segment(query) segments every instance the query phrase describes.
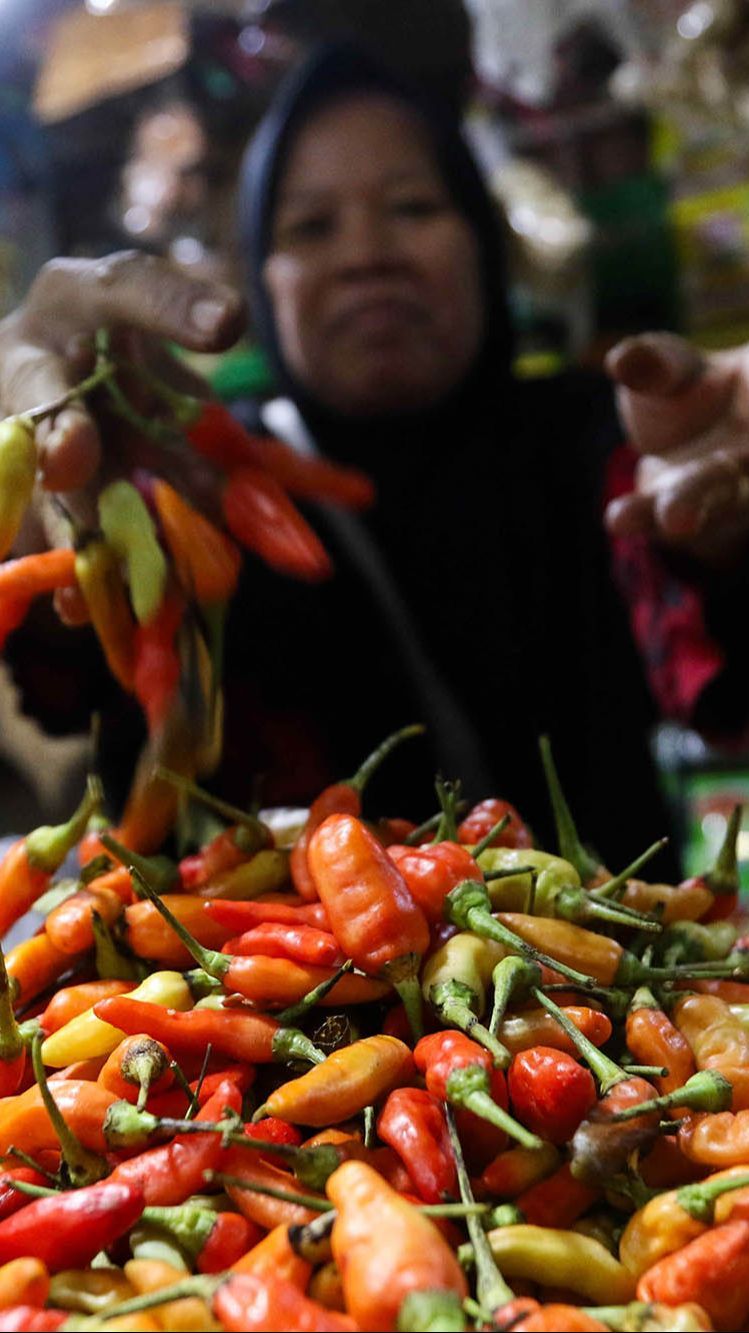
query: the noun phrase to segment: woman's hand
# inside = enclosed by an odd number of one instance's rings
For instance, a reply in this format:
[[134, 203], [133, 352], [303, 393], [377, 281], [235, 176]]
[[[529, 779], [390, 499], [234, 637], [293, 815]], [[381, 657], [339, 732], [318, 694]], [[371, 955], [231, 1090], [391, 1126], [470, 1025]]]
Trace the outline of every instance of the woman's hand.
[[738, 559], [749, 538], [749, 346], [704, 356], [679, 337], [665, 333], [650, 333], [624, 340], [609, 353], [605, 367], [616, 384], [619, 410], [629, 440], [640, 455], [634, 491], [611, 502], [606, 511], [606, 525], [615, 536], [644, 535], [687, 551], [712, 566], [726, 566]]

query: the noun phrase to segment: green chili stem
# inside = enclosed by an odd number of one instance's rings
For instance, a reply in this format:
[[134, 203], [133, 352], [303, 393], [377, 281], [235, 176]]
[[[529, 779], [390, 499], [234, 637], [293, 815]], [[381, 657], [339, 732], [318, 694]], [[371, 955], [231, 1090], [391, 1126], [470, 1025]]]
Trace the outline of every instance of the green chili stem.
[[534, 988], [533, 994], [537, 1000], [556, 1020], [574, 1044], [576, 1048], [587, 1062], [599, 1083], [601, 1095], [605, 1096], [616, 1084], [630, 1077], [624, 1070], [596, 1047], [574, 1024], [559, 1006], [539, 988]]
[[663, 837], [652, 844], [628, 866], [616, 876], [599, 886], [588, 891], [591, 897], [598, 899], [613, 899], [626, 889], [628, 880], [632, 879], [654, 856], [668, 844], [668, 837]]
[[55, 415], [64, 409], [67, 405], [80, 399], [97, 388], [115, 373], [115, 364], [108, 359], [100, 358], [93, 372], [67, 391], [56, 398], [23, 413], [24, 418], [36, 423], [49, 416]]
[[[256, 851], [272, 845], [272, 836], [266, 825], [249, 813], [208, 792], [190, 779], [162, 765], [155, 767], [155, 775], [221, 816], [230, 824], [236, 824], [257, 835]], [[248, 854], [253, 848], [247, 847]]]
[[548, 736], [544, 735], [539, 738], [539, 746], [556, 828], [560, 855], [576, 868], [583, 882], [593, 879], [599, 871], [599, 863], [584, 847], [579, 837], [570, 809], [563, 792], [552, 754]]
[[[486, 1233], [480, 1221], [475, 1217], [467, 1216], [466, 1224], [473, 1247], [477, 1273], [476, 1295], [479, 1303], [483, 1308], [492, 1312], [514, 1298], [514, 1294], [504, 1280], [495, 1261]], [[456, 1164], [461, 1200], [467, 1205], [475, 1202], [465, 1162], [452, 1108], [446, 1104], [445, 1111], [451, 1143]]]
[[280, 1024], [285, 1027], [292, 1025], [323, 999], [341, 979], [345, 975], [353, 969], [353, 961], [349, 959], [337, 969], [334, 975], [320, 983], [294, 1004], [275, 1015]]
[[441, 820], [442, 816], [441, 811], [431, 817], [409, 833], [403, 840], [405, 846], [416, 846], [420, 844], [428, 834], [437, 828]]
[[732, 1096], [732, 1086], [724, 1076], [713, 1070], [702, 1070], [690, 1077], [682, 1087], [662, 1096], [648, 1100], [620, 1111], [610, 1117], [611, 1123], [617, 1123], [637, 1117], [641, 1115], [675, 1106], [687, 1106], [691, 1109], [712, 1112], [717, 1112], [730, 1109]]
[[492, 1012], [489, 1024], [489, 1031], [494, 1037], [498, 1033], [500, 1025], [511, 997], [521, 984], [526, 985], [539, 984], [542, 978], [538, 964], [513, 954], [498, 963], [493, 970], [492, 977], [494, 988], [494, 999]]
[[736, 1177], [682, 1186], [677, 1192], [677, 1203], [687, 1212], [698, 1220], [710, 1223], [713, 1221], [715, 1201], [726, 1193], [749, 1186], [749, 1175], [745, 1174]]
[[233, 961], [233, 956], [223, 954], [215, 950], [210, 950], [201, 945], [175, 916], [151, 886], [135, 864], [128, 865], [132, 878], [136, 880], [144, 895], [153, 905], [170, 926], [201, 968], [210, 975], [220, 980], [225, 976]]
[[[174, 1076], [175, 1081], [188, 1098], [189, 1107], [185, 1117], [190, 1120], [200, 1109], [199, 1097], [197, 1092], [193, 1092], [181, 1067], [173, 1057], [169, 1066]], [[145, 1098], [142, 1106], [139, 1098], [135, 1109], [143, 1111], [145, 1104]], [[207, 1058], [204, 1058], [204, 1067], [207, 1067]], [[205, 1051], [207, 1057], [209, 1048]]]
[[55, 1101], [49, 1086], [41, 1054], [43, 1037], [40, 1031], [35, 1035], [32, 1045], [32, 1063], [41, 1098], [55, 1133], [60, 1143], [62, 1158], [71, 1183], [75, 1186], [90, 1185], [102, 1179], [109, 1173], [109, 1166], [104, 1158], [84, 1148], [66, 1122]]
[[212, 1182], [235, 1187], [292, 1204], [307, 1208], [320, 1213], [333, 1211], [333, 1204], [321, 1197], [250, 1182], [245, 1180], [238, 1176], [219, 1172], [206, 1173]]
[[735, 805], [727, 823], [724, 839], [712, 869], [704, 878], [711, 891], [719, 895], [737, 892], [740, 887], [737, 856], [737, 847], [744, 806], [740, 803]]
[[476, 861], [481, 854], [491, 846], [495, 838], [500, 835], [511, 822], [511, 817], [509, 813], [505, 813], [494, 825], [475, 846], [471, 854]]
[[12, 1156], [22, 1163], [45, 1177], [57, 1185], [57, 1176], [52, 1172], [45, 1168], [35, 1159], [30, 1155], [22, 1150], [12, 1145], [7, 1150], [6, 1156]]
[[361, 794], [368, 782], [387, 757], [406, 740], [423, 735], [427, 728], [422, 724], [409, 724], [388, 736], [374, 749], [360, 765], [351, 779], [344, 780], [345, 785], [351, 786], [357, 793]]

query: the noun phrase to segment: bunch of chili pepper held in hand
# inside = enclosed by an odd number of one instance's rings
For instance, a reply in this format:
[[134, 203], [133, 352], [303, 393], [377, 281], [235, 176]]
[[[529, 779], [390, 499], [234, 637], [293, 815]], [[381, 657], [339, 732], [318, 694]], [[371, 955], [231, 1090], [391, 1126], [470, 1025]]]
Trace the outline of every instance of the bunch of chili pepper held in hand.
[[[0, 971], [0, 1329], [333, 1330], [724, 1330], [749, 1328], [749, 956], [737, 899], [737, 807], [712, 871], [672, 886], [639, 877], [660, 843], [614, 874], [580, 843], [545, 741], [541, 743], [559, 835], [556, 852], [538, 849], [517, 810], [497, 798], [465, 810], [457, 785], [438, 781], [435, 816], [417, 828], [405, 819], [374, 819], [363, 807], [368, 778], [419, 726], [389, 737], [352, 777], [324, 790], [293, 826], [271, 810], [258, 817], [226, 805], [176, 773], [161, 774], [216, 831], [178, 861], [129, 847], [106, 824], [95, 779], [68, 824], [19, 838], [0, 865], [1, 932], [33, 903], [45, 917], [44, 929], [8, 952]], [[77, 849], [79, 870], [61, 879], [59, 866]]]
[[[238, 585], [244, 549], [281, 574], [306, 581], [322, 581], [333, 572], [326, 550], [293, 499], [360, 510], [373, 502], [373, 485], [362, 472], [296, 451], [280, 441], [248, 433], [219, 402], [199, 400], [177, 393], [145, 369], [118, 361], [105, 330], [100, 331], [93, 373], [62, 398], [26, 414], [0, 420], [0, 648], [24, 621], [35, 599], [53, 594], [64, 602], [66, 620], [76, 624], [91, 622], [112, 675], [141, 704], [150, 737], [126, 815], [157, 848], [174, 818], [174, 792], [148, 778], [156, 760], [168, 764], [190, 778], [213, 771], [220, 758], [222, 715], [220, 668], [225, 611]], [[36, 424], [54, 416], [67, 402], [89, 397], [105, 435], [108, 429], [103, 409], [121, 419], [136, 447], [146, 445], [150, 458], [169, 460], [172, 470], [197, 455], [214, 474], [216, 522], [197, 509], [162, 476], [143, 468], [110, 482], [98, 493], [96, 525], [83, 529], [57, 500], [69, 530], [65, 547], [8, 560], [32, 499], [37, 473]], [[121, 387], [124, 371], [158, 408], [144, 416]]]

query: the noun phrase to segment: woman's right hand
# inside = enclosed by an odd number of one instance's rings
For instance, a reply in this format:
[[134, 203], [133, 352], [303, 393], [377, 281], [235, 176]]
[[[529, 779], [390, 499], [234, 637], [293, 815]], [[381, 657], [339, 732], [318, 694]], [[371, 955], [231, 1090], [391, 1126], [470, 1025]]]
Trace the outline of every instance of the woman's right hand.
[[[98, 328], [109, 327], [130, 362], [147, 363], [176, 387], [195, 394], [206, 388], [186, 367], [167, 355], [165, 339], [194, 351], [209, 353], [223, 350], [233, 343], [245, 325], [243, 301], [232, 289], [196, 280], [163, 259], [133, 251], [116, 253], [101, 259], [55, 259], [41, 267], [23, 303], [0, 323], [0, 414], [21, 414], [57, 400], [89, 372], [93, 362], [93, 338]], [[113, 474], [125, 475], [135, 467], [148, 465], [189, 494], [200, 496], [212, 483], [203, 461], [187, 451], [135, 437], [112, 417], [111, 445], [108, 419], [105, 440], [84, 402], [73, 402], [41, 422], [38, 428], [39, 460], [38, 512], [42, 520], [43, 540], [52, 543], [59, 523], [47, 501], [51, 492], [65, 495], [65, 504], [75, 517], [87, 517], [91, 510], [91, 495]]]

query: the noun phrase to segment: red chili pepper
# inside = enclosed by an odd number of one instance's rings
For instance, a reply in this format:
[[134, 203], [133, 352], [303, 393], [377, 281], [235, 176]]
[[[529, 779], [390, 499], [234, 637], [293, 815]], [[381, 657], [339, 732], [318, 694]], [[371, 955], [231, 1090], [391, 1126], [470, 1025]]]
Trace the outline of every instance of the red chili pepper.
[[461, 1107], [488, 1121], [528, 1148], [541, 1147], [541, 1141], [506, 1113], [507, 1095], [505, 1078], [501, 1070], [494, 1067], [489, 1052], [460, 1032], [447, 1030], [425, 1036], [417, 1044], [413, 1053], [416, 1066], [425, 1076], [428, 1090], [438, 1098]]
[[273, 568], [280, 572], [303, 580], [316, 582], [329, 577], [332, 572], [331, 562], [320, 540], [281, 487], [271, 475], [255, 467], [243, 466], [234, 470], [227, 479], [223, 494], [223, 513], [228, 529], [239, 543], [259, 555]]
[[356, 1325], [348, 1316], [326, 1308], [311, 1300], [289, 1281], [266, 1275], [262, 1277], [245, 1273], [235, 1275], [219, 1287], [213, 1299], [213, 1311], [228, 1333], [355, 1333]]
[[401, 874], [377, 840], [360, 820], [348, 814], [332, 814], [315, 830], [308, 847], [308, 863], [320, 898], [327, 910], [333, 932], [341, 947], [360, 969], [370, 976], [388, 979], [396, 988], [407, 1007], [413, 1031], [421, 1031], [421, 994], [417, 976], [420, 960], [430, 944], [427, 920], [415, 903]]
[[145, 714], [150, 734], [161, 727], [169, 711], [179, 683], [181, 670], [177, 642], [177, 637], [185, 609], [184, 597], [172, 586], [167, 591], [155, 616], [146, 623], [137, 626], [134, 635], [133, 691]]
[[442, 1103], [429, 1092], [418, 1088], [397, 1088], [389, 1094], [378, 1120], [377, 1131], [380, 1139], [394, 1149], [404, 1164], [418, 1196], [427, 1203], [436, 1203], [457, 1195], [457, 1171]]
[[48, 1185], [49, 1181], [40, 1173], [30, 1167], [20, 1166], [2, 1170], [0, 1177], [0, 1221], [11, 1216], [27, 1205], [29, 1197], [14, 1188], [11, 1182], [16, 1180], [22, 1182], [40, 1186]]
[[220, 402], [208, 401], [201, 405], [199, 416], [187, 430], [187, 437], [198, 452], [227, 471], [246, 465], [264, 469], [288, 492], [301, 498], [325, 500], [355, 509], [365, 508], [374, 501], [374, 486], [370, 479], [358, 470], [333, 464], [319, 457], [301, 453], [279, 440], [250, 434]]
[[538, 1046], [514, 1056], [507, 1075], [510, 1100], [516, 1115], [533, 1131], [553, 1144], [560, 1145], [568, 1141], [597, 1100], [595, 1083], [590, 1072], [569, 1055], [548, 1047]]
[[186, 1253], [199, 1272], [209, 1274], [221, 1272], [228, 1268], [259, 1242], [263, 1234], [262, 1230], [240, 1214], [233, 1212], [215, 1212], [199, 1204], [189, 1202], [178, 1206], [149, 1207], [144, 1213], [144, 1221], [157, 1227], [175, 1240]]
[[509, 815], [509, 822], [502, 831], [495, 836], [490, 845], [523, 848], [533, 847], [533, 841], [529, 830], [512, 804], [498, 798], [489, 798], [475, 805], [458, 827], [458, 838], [461, 843], [475, 845], [482, 841], [488, 834], [504, 817]]
[[362, 796], [365, 786], [384, 760], [402, 741], [421, 733], [423, 728], [411, 726], [389, 735], [362, 763], [352, 778], [340, 781], [326, 787], [312, 803], [305, 825], [292, 850], [290, 860], [290, 869], [293, 883], [298, 893], [306, 900], [313, 901], [319, 896], [308, 863], [308, 849], [311, 837], [330, 814], [346, 814], [360, 816], [362, 807]]
[[68, 1310], [41, 1309], [27, 1304], [0, 1309], [0, 1326], [4, 1333], [51, 1333], [63, 1327], [70, 1317]]
[[278, 922], [286, 924], [306, 924], [323, 931], [330, 931], [330, 925], [326, 910], [320, 902], [288, 904], [280, 901], [274, 902], [258, 900], [250, 901], [238, 901], [219, 899], [206, 900], [205, 910], [208, 915], [223, 925], [241, 932], [248, 930], [265, 922]]
[[697, 1302], [706, 1312], [717, 1330], [730, 1330], [742, 1328], [749, 1314], [749, 1287], [746, 1282], [747, 1262], [749, 1258], [749, 1221], [739, 1220], [715, 1227], [692, 1240], [676, 1252], [658, 1261], [641, 1276], [637, 1289], [637, 1299], [648, 1303], [654, 1301], [673, 1306], [688, 1302]]
[[[168, 1144], [154, 1148], [119, 1164], [109, 1178], [109, 1182], [127, 1184], [141, 1190], [146, 1206], [181, 1204], [191, 1195], [201, 1191], [205, 1183], [205, 1172], [217, 1169], [224, 1153], [220, 1135], [205, 1133], [177, 1136]], [[196, 1120], [212, 1123], [222, 1118], [226, 1107], [238, 1113], [241, 1109], [242, 1097], [234, 1082], [225, 1079], [198, 1113]]]
[[141, 1216], [144, 1208], [144, 1196], [137, 1186], [116, 1182], [111, 1178], [97, 1184], [61, 1194], [34, 1200], [16, 1214], [0, 1222], [0, 1264], [29, 1255], [42, 1259], [51, 1271], [86, 1267], [93, 1257], [131, 1229]]
[[584, 1183], [571, 1174], [570, 1163], [565, 1163], [550, 1175], [530, 1186], [515, 1198], [515, 1203], [529, 1224], [564, 1230], [570, 1228], [592, 1205], [600, 1196], [600, 1190]]
[[444, 914], [444, 901], [449, 892], [464, 880], [482, 880], [482, 872], [467, 849], [450, 840], [418, 847], [402, 846], [391, 846], [386, 851], [402, 874], [415, 901], [424, 913], [430, 923], [441, 922]]
[[264, 922], [223, 945], [223, 952], [247, 956], [255, 954], [288, 959], [317, 966], [338, 968], [347, 960], [334, 935], [307, 925]]

